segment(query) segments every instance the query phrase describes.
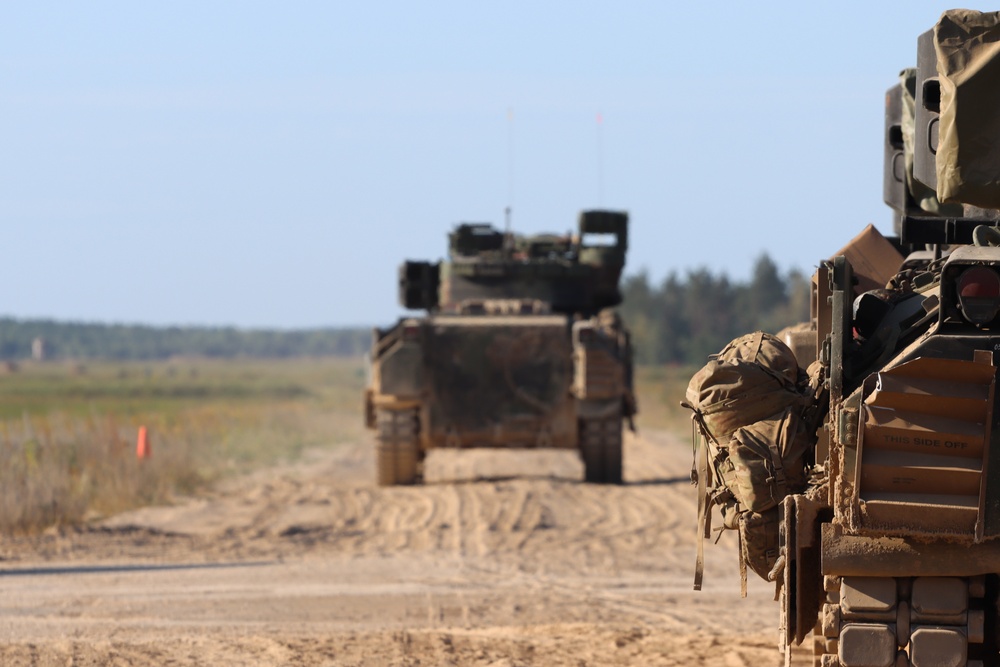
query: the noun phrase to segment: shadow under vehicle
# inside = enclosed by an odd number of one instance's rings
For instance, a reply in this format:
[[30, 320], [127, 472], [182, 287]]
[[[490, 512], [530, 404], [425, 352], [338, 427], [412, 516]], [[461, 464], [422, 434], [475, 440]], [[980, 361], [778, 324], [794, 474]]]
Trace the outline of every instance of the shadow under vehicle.
[[613, 307], [621, 302], [619, 282], [627, 250], [627, 213], [595, 210], [580, 213], [578, 234], [521, 236], [498, 230], [488, 224], [459, 224], [449, 235], [449, 259], [438, 262], [406, 261], [399, 269], [399, 299], [404, 308], [426, 310], [424, 316], [403, 318], [390, 328], [374, 330], [370, 361], [370, 381], [365, 393], [366, 424], [376, 430], [377, 481], [383, 485], [420, 483], [424, 458], [431, 449], [488, 447], [579, 449], [588, 482], [615, 483], [622, 482], [622, 427], [637, 412], [632, 387], [632, 354], [629, 334]]

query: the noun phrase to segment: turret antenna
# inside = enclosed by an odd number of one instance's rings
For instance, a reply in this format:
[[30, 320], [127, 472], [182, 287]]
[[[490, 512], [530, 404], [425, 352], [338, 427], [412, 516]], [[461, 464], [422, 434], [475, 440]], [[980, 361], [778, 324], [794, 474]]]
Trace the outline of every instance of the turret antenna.
[[514, 115], [513, 108], [509, 107], [507, 111], [508, 131], [508, 163], [507, 167], [508, 185], [508, 191], [507, 195], [508, 203], [505, 209], [505, 230], [504, 245], [508, 252], [512, 250], [511, 237], [511, 218], [513, 198], [514, 145]]
[[596, 118], [597, 159], [598, 200], [598, 206], [603, 207], [603, 151], [603, 119], [602, 114], [598, 112]]

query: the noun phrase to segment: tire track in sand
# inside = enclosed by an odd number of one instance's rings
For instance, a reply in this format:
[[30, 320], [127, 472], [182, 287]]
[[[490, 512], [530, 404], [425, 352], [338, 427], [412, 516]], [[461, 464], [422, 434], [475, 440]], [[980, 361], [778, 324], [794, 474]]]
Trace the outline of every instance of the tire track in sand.
[[[457, 660], [457, 664], [500, 665], [503, 656], [526, 655], [523, 664], [758, 664], [777, 657], [769, 640], [777, 617], [768, 586], [751, 582], [751, 600], [739, 602], [734, 542], [726, 536], [721, 547], [707, 547], [706, 591], [695, 595], [690, 589], [695, 547], [694, 492], [688, 482], [690, 450], [682, 440], [657, 433], [625, 438], [625, 486], [582, 484], [580, 462], [573, 452], [461, 452], [435, 457], [435, 481], [419, 487], [375, 487], [372, 442], [358, 442], [315, 453], [305, 462], [226, 483], [208, 497], [116, 516], [95, 528], [10, 542], [5, 552], [13, 565], [56, 557], [91, 564], [129, 557], [134, 562], [197, 558], [219, 562], [252, 556], [273, 566], [263, 587], [222, 570], [191, 593], [191, 609], [184, 608], [184, 584], [199, 571], [178, 571], [176, 582], [155, 580], [163, 601], [143, 602], [147, 587], [120, 592], [123, 606], [148, 608], [148, 615], [118, 628], [115, 635], [157, 653], [157, 665], [177, 659], [177, 639], [228, 647], [233, 617], [249, 618], [281, 647], [297, 647], [283, 656], [260, 653], [262, 663], [302, 659], [309, 650], [336, 651], [333, 664], [362, 664], [364, 655], [378, 655], [395, 664]], [[134, 575], [116, 575], [110, 585], [86, 589], [88, 578], [8, 579], [7, 583], [65, 586], [67, 599], [59, 603], [50, 592], [34, 617], [30, 609], [11, 616], [28, 632], [59, 626], [57, 635], [107, 641], [93, 632], [107, 623], [87, 621], [87, 614], [114, 614], [114, 587]], [[8, 596], [12, 604], [32, 605], [33, 596]], [[177, 616], [143, 630], [171, 608]], [[53, 648], [64, 664], [75, 653]], [[84, 598], [101, 601], [84, 610], [78, 602]], [[282, 574], [285, 563], [299, 574]], [[53, 618], [51, 608], [68, 610]]]

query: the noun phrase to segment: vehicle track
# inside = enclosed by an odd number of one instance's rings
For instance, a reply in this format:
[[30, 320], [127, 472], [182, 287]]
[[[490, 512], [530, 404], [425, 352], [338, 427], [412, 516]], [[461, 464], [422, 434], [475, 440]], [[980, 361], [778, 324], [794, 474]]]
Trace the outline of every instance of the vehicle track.
[[574, 452], [434, 452], [427, 461], [429, 483], [416, 487], [376, 487], [370, 441], [310, 452], [304, 461], [227, 482], [206, 496], [111, 517], [82, 528], [6, 540], [0, 553], [5, 562], [0, 578], [0, 664], [113, 664], [494, 665], [744, 665], [779, 664], [772, 637], [777, 615], [770, 585], [753, 580], [750, 599], [740, 601], [735, 540], [730, 534], [707, 550], [705, 592], [691, 591], [695, 547], [694, 490], [688, 482], [690, 450], [685, 442], [663, 432], [625, 438], [625, 486], [582, 484], [582, 466]]

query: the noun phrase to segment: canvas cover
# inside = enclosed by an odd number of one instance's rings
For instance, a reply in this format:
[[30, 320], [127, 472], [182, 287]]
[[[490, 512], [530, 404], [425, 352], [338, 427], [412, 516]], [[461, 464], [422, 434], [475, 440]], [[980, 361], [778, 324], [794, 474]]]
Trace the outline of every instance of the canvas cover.
[[934, 30], [934, 44], [941, 90], [940, 116], [936, 160], [938, 198], [944, 202], [960, 202], [986, 208], [1000, 208], [1000, 85], [1000, 12], [983, 13], [971, 10], [956, 9], [944, 12]]
[[921, 210], [934, 214], [953, 217], [961, 217], [963, 213], [961, 205], [942, 204], [938, 199], [936, 190], [926, 185], [914, 177], [915, 142], [915, 131], [917, 68], [906, 68], [900, 72], [901, 104], [900, 123], [904, 147], [903, 155], [906, 187], [911, 196]]

